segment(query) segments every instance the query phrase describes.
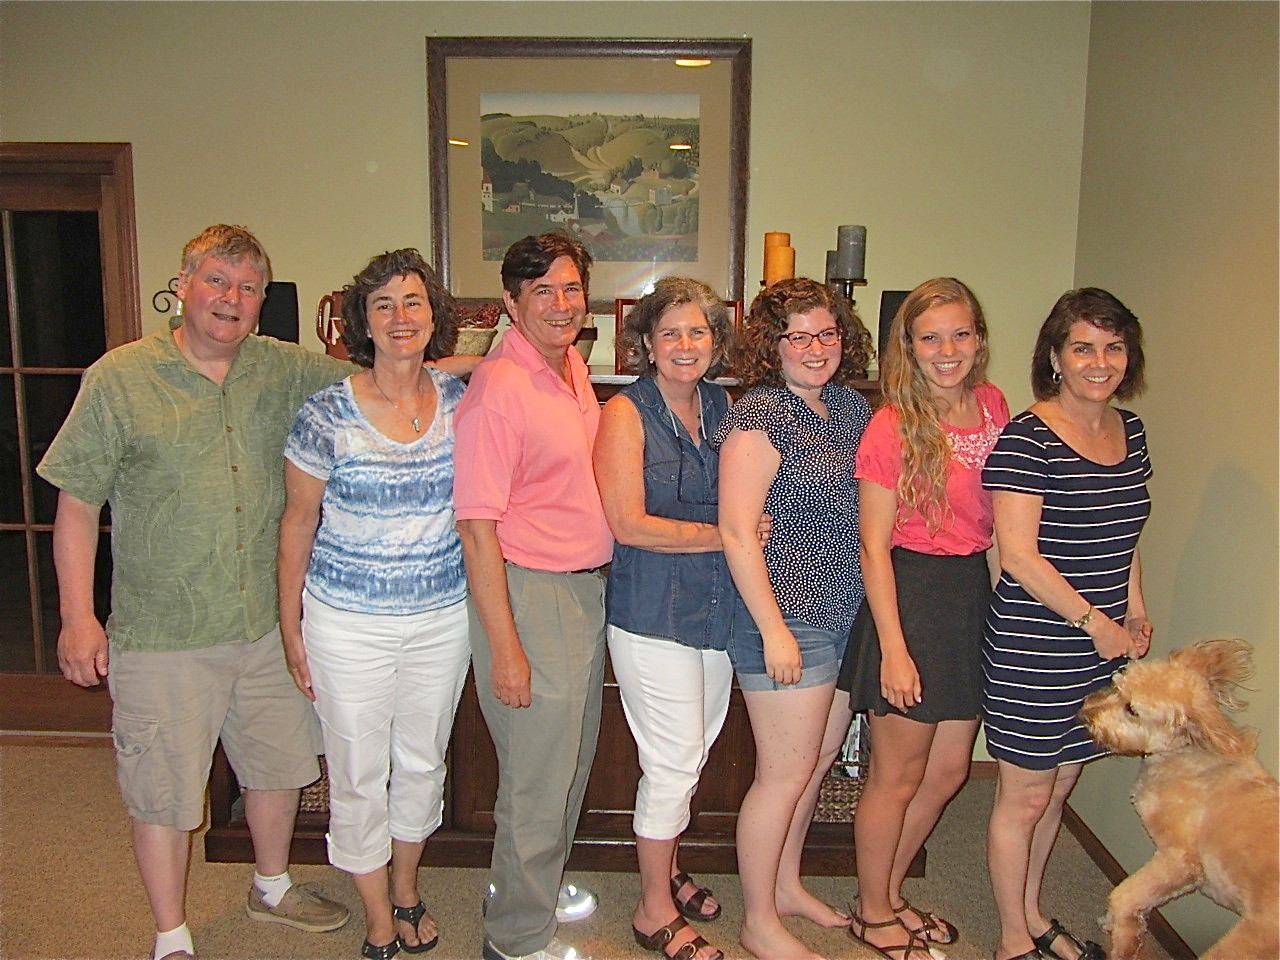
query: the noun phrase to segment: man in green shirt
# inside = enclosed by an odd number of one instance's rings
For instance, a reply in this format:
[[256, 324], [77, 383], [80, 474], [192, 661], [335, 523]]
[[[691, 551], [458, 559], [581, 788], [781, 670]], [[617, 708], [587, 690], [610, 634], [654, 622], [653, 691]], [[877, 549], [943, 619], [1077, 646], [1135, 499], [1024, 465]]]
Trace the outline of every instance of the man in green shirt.
[[[254, 333], [270, 272], [268, 257], [256, 238], [243, 228], [220, 225], [205, 230], [185, 247], [177, 291], [184, 307], [180, 326], [112, 350], [86, 371], [77, 400], [37, 471], [60, 490], [53, 532], [62, 623], [57, 655], [65, 677], [85, 687], [107, 678], [113, 699], [113, 728], [121, 792], [131, 817], [134, 852], [157, 926], [154, 960], [183, 960], [196, 955], [185, 920], [184, 891], [192, 831], [201, 825], [212, 752], [219, 737], [245, 789], [245, 811], [255, 851], [255, 874], [246, 909], [250, 917], [317, 932], [337, 929], [348, 920], [347, 908], [289, 880], [287, 859], [301, 787], [318, 779], [319, 730], [312, 707], [294, 686], [285, 669], [277, 622], [276, 548], [283, 501], [282, 446], [297, 410], [311, 393], [352, 373], [353, 365]], [[104, 629], [93, 611], [93, 571], [103, 502], [111, 504], [113, 531], [112, 611]]]

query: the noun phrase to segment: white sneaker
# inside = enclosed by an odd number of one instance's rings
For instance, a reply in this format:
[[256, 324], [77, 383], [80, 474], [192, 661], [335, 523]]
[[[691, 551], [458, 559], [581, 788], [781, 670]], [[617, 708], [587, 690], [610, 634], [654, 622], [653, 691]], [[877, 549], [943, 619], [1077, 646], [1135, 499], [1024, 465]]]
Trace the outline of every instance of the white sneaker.
[[505, 954], [486, 939], [483, 944], [482, 951], [482, 960], [592, 960], [589, 956], [581, 953], [571, 946], [562, 942], [556, 938], [552, 938], [545, 948], [530, 954], [515, 956]]
[[597, 910], [599, 902], [597, 895], [589, 889], [565, 882], [560, 888], [557, 899], [556, 918], [559, 923], [574, 922], [588, 918]]
[[[571, 883], [564, 883], [559, 889], [555, 914], [558, 923], [570, 923], [588, 918], [598, 909], [598, 896], [588, 889]], [[496, 891], [492, 882], [488, 887], [482, 906], [482, 914], [486, 913], [489, 901]]]

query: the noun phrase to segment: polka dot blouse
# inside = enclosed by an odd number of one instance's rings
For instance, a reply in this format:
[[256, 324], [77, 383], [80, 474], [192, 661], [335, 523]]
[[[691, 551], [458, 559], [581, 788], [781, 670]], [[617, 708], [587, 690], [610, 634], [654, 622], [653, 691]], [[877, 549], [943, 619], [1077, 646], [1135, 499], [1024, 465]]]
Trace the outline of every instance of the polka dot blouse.
[[773, 518], [772, 532], [764, 553], [770, 580], [782, 613], [823, 629], [847, 632], [865, 595], [859, 557], [858, 492], [854, 472], [856, 450], [871, 414], [868, 403], [856, 390], [829, 383], [820, 394], [830, 413], [826, 421], [813, 412], [802, 399], [785, 388], [759, 387], [744, 394], [729, 412], [710, 442], [719, 447], [733, 430], [762, 430], [782, 457], [779, 469], [766, 497], [765, 509]]

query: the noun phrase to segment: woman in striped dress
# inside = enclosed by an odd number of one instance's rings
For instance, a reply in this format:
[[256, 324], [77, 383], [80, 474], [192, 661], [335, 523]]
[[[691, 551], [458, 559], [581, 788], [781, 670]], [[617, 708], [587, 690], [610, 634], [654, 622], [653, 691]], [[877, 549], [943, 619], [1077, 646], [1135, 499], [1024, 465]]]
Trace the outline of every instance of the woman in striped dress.
[[1073, 937], [1040, 909], [1039, 896], [1044, 870], [1059, 828], [1063, 806], [1085, 763], [1105, 754], [1089, 737], [1076, 715], [1086, 695], [1106, 685], [1125, 660], [1145, 656], [1152, 636], [1141, 588], [1137, 542], [1150, 506], [1145, 484], [1151, 473], [1143, 425], [1137, 415], [1112, 407], [1110, 400], [1134, 397], [1144, 386], [1141, 329], [1135, 316], [1114, 296], [1093, 287], [1064, 293], [1042, 325], [1032, 359], [1032, 386], [1038, 402], [1007, 425], [984, 469], [984, 485], [991, 490], [1002, 571], [986, 626], [984, 649], [984, 716], [988, 746], [998, 765], [997, 791], [988, 834], [989, 867], [1002, 929], [996, 959], [1030, 960], [1036, 957], [1102, 960], [1100, 945]]

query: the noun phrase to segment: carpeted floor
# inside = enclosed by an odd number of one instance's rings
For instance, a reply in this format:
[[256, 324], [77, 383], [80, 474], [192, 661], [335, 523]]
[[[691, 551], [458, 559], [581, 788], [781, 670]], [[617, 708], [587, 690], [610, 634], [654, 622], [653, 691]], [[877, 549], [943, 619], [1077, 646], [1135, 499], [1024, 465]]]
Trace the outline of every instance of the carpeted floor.
[[[7, 960], [111, 960], [148, 957], [154, 930], [128, 844], [128, 826], [116, 791], [113, 754], [105, 740], [89, 746], [28, 745], [11, 738], [0, 749], [0, 958]], [[295, 866], [294, 879], [315, 883], [324, 893], [354, 907], [357, 916], [340, 932], [316, 935], [247, 920], [243, 909], [251, 874], [249, 866], [204, 863], [196, 850], [189, 879], [188, 918], [202, 960], [268, 958], [357, 958], [363, 931], [355, 890], [346, 876], [327, 866]], [[929, 845], [928, 877], [910, 882], [910, 899], [947, 917], [960, 928], [961, 940], [946, 951], [951, 958], [990, 958], [995, 936], [994, 911], [985, 868], [984, 833], [994, 785], [989, 781], [974, 781], [953, 802]], [[422, 871], [420, 888], [442, 931], [441, 945], [429, 956], [445, 960], [480, 956], [480, 900], [487, 878], [485, 870], [430, 868]], [[599, 892], [603, 907], [590, 919], [561, 929], [561, 937], [598, 959], [653, 957], [633, 943], [629, 920], [639, 888], [635, 875], [593, 872], [573, 877]], [[1103, 940], [1096, 924], [1111, 886], [1073, 838], [1064, 830], [1051, 862], [1045, 886], [1045, 903], [1080, 936]], [[702, 875], [724, 905], [724, 916], [702, 930], [732, 960], [747, 956], [734, 937], [742, 908], [736, 875]], [[875, 955], [839, 931], [820, 930], [805, 921], [790, 921], [793, 930], [816, 950], [831, 958], [863, 958]], [[836, 905], [847, 905], [856, 894], [850, 878], [811, 878], [813, 891]], [[1168, 956], [1155, 948], [1152, 958]]]

